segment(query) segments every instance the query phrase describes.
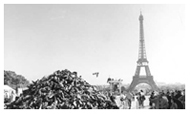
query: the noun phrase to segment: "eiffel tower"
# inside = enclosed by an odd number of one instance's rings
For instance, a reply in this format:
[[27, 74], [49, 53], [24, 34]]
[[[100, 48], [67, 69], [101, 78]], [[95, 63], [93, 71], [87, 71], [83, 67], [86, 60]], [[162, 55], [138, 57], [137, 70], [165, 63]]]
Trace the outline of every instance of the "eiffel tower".
[[[140, 34], [139, 49], [139, 53], [138, 58], [137, 65], [136, 69], [134, 77], [133, 75], [133, 80], [128, 89], [130, 91], [134, 90], [134, 89], [138, 84], [142, 83], [146, 83], [151, 86], [151, 89], [154, 90], [158, 90], [158, 88], [155, 83], [153, 79], [153, 77], [150, 72], [149, 65], [148, 67], [148, 62], [146, 54], [145, 45], [144, 37], [143, 22], [143, 15], [140, 13], [139, 19], [140, 23]], [[141, 68], [142, 68], [144, 67], [146, 75], [140, 75]]]

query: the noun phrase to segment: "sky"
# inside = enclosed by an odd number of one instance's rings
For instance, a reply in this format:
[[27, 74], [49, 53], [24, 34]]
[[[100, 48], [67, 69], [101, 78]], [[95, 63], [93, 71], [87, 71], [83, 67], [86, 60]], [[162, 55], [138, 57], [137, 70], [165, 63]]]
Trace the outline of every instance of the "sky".
[[[30, 81], [40, 79], [44, 76], [48, 76], [57, 70], [62, 70], [67, 69], [71, 71], [75, 71], [91, 84], [106, 84], [107, 78], [123, 79], [123, 83], [127, 84], [131, 83], [133, 77], [137, 66], [139, 43], [139, 20], [138, 20], [141, 10], [144, 17], [144, 33], [146, 52], [149, 63], [150, 72], [154, 77], [154, 81], [158, 82], [173, 83], [186, 83], [189, 69], [185, 65], [187, 60], [186, 51], [189, 45], [185, 36], [185, 5], [131, 5], [127, 4], [109, 5], [81, 5], [83, 4], [77, 5], [52, 5], [4, 5], [4, 70], [9, 70], [14, 71], [18, 74], [22, 75]], [[91, 74], [95, 72], [99, 72], [99, 76], [97, 77]]]

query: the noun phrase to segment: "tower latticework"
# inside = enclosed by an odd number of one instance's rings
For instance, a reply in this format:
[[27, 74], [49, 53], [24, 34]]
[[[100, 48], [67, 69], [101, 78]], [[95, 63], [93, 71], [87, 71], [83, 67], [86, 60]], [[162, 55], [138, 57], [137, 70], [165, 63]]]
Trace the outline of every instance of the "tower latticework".
[[[136, 69], [135, 74], [133, 77], [133, 80], [129, 88], [129, 91], [132, 91], [135, 87], [137, 85], [140, 83], [146, 83], [150, 85], [153, 91], [154, 90], [158, 90], [158, 88], [155, 83], [153, 79], [153, 77], [150, 72], [149, 65], [148, 67], [148, 63], [145, 47], [144, 33], [143, 24], [143, 16], [141, 13], [139, 17], [140, 27], [140, 33], [139, 48], [138, 58], [137, 65]], [[143, 68], [144, 66], [145, 72], [147, 74], [143, 75], [140, 75], [141, 68]]]

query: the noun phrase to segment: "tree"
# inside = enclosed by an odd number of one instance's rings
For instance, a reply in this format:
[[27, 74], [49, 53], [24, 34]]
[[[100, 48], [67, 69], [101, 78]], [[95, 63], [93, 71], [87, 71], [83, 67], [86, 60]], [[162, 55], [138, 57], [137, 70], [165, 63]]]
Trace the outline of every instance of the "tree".
[[15, 89], [21, 86], [24, 87], [28, 86], [29, 85], [29, 81], [23, 76], [22, 75], [18, 75], [13, 71], [4, 71], [4, 83], [5, 85], [9, 85], [11, 87]]

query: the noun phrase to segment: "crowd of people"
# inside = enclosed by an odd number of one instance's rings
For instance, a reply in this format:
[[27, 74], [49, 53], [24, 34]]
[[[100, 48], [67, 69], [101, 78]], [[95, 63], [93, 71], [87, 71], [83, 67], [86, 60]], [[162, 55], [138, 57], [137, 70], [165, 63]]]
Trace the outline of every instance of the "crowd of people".
[[[23, 91], [23, 93], [17, 97], [12, 102], [5, 105], [5, 108], [12, 109], [53, 109], [109, 109], [131, 109], [132, 105], [132, 101], [136, 100], [137, 108], [144, 108], [144, 101], [148, 99], [146, 99], [146, 92], [142, 90], [138, 93], [122, 91], [118, 90], [119, 91], [103, 91], [101, 92], [87, 82], [80, 77], [82, 76], [77, 76], [77, 72], [71, 72], [67, 70], [63, 70], [61, 71], [57, 71], [47, 77], [43, 77], [43, 78], [34, 82], [28, 86], [27, 90]], [[176, 90], [174, 91], [163, 91], [159, 92], [153, 91], [149, 97], [149, 104], [151, 109], [185, 109], [185, 90]], [[4, 103], [8, 102], [6, 98]]]
[[172, 91], [162, 91], [158, 93], [157, 93], [153, 91], [150, 96], [149, 101], [151, 109], [185, 109], [185, 90], [176, 90]]
[[[132, 92], [125, 92], [127, 93], [122, 92], [119, 94], [111, 94], [108, 92], [104, 92], [105, 96], [107, 96], [107, 99], [111, 99], [113, 103], [115, 103], [119, 109], [131, 109], [132, 104], [132, 100], [134, 104], [135, 102], [136, 107], [134, 108], [138, 109], [145, 108], [144, 103], [145, 100], [149, 100], [149, 106], [145, 106], [148, 107], [150, 109], [185, 109], [185, 90], [181, 90], [165, 91], [161, 91], [159, 92], [155, 91], [151, 92], [151, 93], [150, 97], [145, 91], [141, 90], [140, 91], [136, 93]], [[148, 98], [150, 99], [145, 99]]]

